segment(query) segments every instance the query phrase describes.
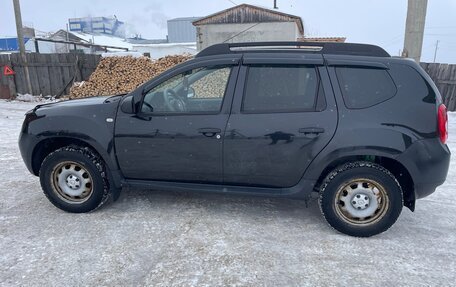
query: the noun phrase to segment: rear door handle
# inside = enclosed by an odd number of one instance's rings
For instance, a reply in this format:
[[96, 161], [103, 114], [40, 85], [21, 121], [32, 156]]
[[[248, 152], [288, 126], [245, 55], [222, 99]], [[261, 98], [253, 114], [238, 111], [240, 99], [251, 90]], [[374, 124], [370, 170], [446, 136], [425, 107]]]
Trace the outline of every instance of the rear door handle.
[[197, 130], [197, 131], [205, 136], [210, 137], [216, 136], [214, 135], [221, 133], [221, 129], [217, 128], [201, 128]]
[[301, 128], [299, 129], [299, 133], [308, 134], [308, 135], [312, 134], [317, 135], [325, 132], [324, 128], [311, 127], [309, 128]]

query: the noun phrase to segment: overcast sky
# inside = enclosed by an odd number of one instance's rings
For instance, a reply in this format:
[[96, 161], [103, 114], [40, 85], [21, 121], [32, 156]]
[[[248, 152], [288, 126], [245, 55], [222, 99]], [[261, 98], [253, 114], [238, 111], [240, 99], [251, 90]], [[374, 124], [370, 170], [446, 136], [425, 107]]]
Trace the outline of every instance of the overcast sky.
[[[128, 34], [139, 33], [145, 38], [164, 38], [166, 34], [166, 20], [178, 17], [191, 16], [204, 16], [231, 7], [235, 4], [247, 3], [272, 8], [274, 0], [169, 0], [165, 1], [149, 0], [137, 0], [133, 1], [117, 0], [60, 0], [56, 1], [46, 0], [21, 0], [23, 22], [41, 31], [49, 32], [64, 29], [68, 18], [88, 16], [105, 16], [116, 15], [118, 19], [127, 23]], [[346, 36], [348, 42], [370, 43], [380, 45], [393, 55], [398, 55], [400, 50], [403, 46], [403, 38], [405, 27], [407, 0], [303, 0], [277, 0], [280, 11], [300, 16], [304, 22], [306, 36]], [[456, 0], [429, 0], [428, 7], [422, 61], [433, 61], [436, 40], [440, 40], [437, 62], [456, 63]], [[0, 36], [15, 36], [15, 31], [12, 0], [0, 0]]]

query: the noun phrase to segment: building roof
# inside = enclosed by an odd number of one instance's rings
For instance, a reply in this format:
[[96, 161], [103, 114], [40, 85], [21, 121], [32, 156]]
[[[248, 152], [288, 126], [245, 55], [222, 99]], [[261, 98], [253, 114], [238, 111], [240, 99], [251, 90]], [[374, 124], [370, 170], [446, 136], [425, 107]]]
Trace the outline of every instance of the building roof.
[[140, 44], [138, 45], [149, 44], [157, 44], [168, 43], [168, 40], [166, 39], [149, 39], [131, 38], [127, 38], [126, 40], [127, 42], [132, 44], [135, 45]]
[[[6, 37], [4, 38], [0, 38], [0, 51], [18, 51], [19, 49], [19, 42], [17, 37]], [[28, 42], [29, 38], [24, 38], [24, 44], [26, 44]]]
[[88, 34], [89, 33], [75, 32], [69, 32], [71, 33], [77, 37], [85, 41], [86, 42], [98, 45], [114, 46], [116, 47], [132, 49], [132, 44], [127, 42], [124, 38], [117, 37], [113, 35], [92, 33]]
[[67, 41], [77, 42], [83, 40], [82, 38], [75, 36], [72, 32], [68, 32], [65, 30], [61, 29], [56, 32], [52, 34], [49, 38], [53, 40], [69, 40]]
[[177, 21], [195, 21], [202, 18], [203, 17], [177, 17], [179, 18], [175, 18], [167, 20], [168, 22]]
[[97, 33], [89, 33], [91, 34], [81, 32], [67, 31], [61, 29], [49, 37], [50, 39], [55, 40], [68, 40], [71, 42], [78, 42], [89, 43], [101, 46], [110, 46], [115, 47], [132, 49], [133, 45], [122, 38], [112, 35]]
[[296, 39], [301, 42], [328, 42], [343, 43], [346, 41], [346, 37], [303, 37]]
[[284, 13], [269, 9], [247, 4], [243, 4], [227, 9], [218, 12], [199, 19], [193, 22], [194, 26], [209, 24], [241, 23], [273, 22], [288, 22], [292, 21], [296, 23], [301, 34], [304, 34], [304, 28], [302, 20], [299, 16]]

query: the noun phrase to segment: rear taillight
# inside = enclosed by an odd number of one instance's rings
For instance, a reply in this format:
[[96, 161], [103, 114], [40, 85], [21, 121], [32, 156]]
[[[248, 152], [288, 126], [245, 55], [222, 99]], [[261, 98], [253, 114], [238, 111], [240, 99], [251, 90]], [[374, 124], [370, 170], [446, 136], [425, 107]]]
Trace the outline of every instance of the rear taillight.
[[443, 104], [441, 104], [438, 109], [438, 131], [441, 142], [444, 144], [446, 143], [448, 136], [448, 119], [446, 106]]

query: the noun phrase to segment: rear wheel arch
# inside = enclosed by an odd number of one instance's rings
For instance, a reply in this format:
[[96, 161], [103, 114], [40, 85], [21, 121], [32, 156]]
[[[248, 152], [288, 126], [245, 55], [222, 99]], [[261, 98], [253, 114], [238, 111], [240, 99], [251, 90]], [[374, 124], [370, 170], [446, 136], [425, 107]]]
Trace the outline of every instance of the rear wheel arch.
[[346, 163], [360, 161], [366, 161], [375, 163], [383, 167], [393, 174], [399, 183], [401, 187], [403, 192], [404, 206], [408, 207], [413, 212], [415, 208], [415, 199], [416, 201], [413, 179], [407, 169], [403, 164], [396, 160], [388, 157], [383, 156], [371, 155], [363, 154], [365, 155], [354, 155], [341, 157], [331, 162], [324, 168], [319, 177], [315, 186], [318, 191], [320, 187], [327, 175], [336, 168]]
[[337, 167], [327, 175], [322, 184], [319, 196], [319, 201], [320, 209], [324, 217], [331, 227], [345, 234], [360, 237], [369, 237], [383, 232], [390, 228], [397, 220], [403, 208], [403, 195], [401, 187], [399, 183], [392, 173], [382, 166], [373, 162], [365, 161], [355, 161], [346, 163]]

